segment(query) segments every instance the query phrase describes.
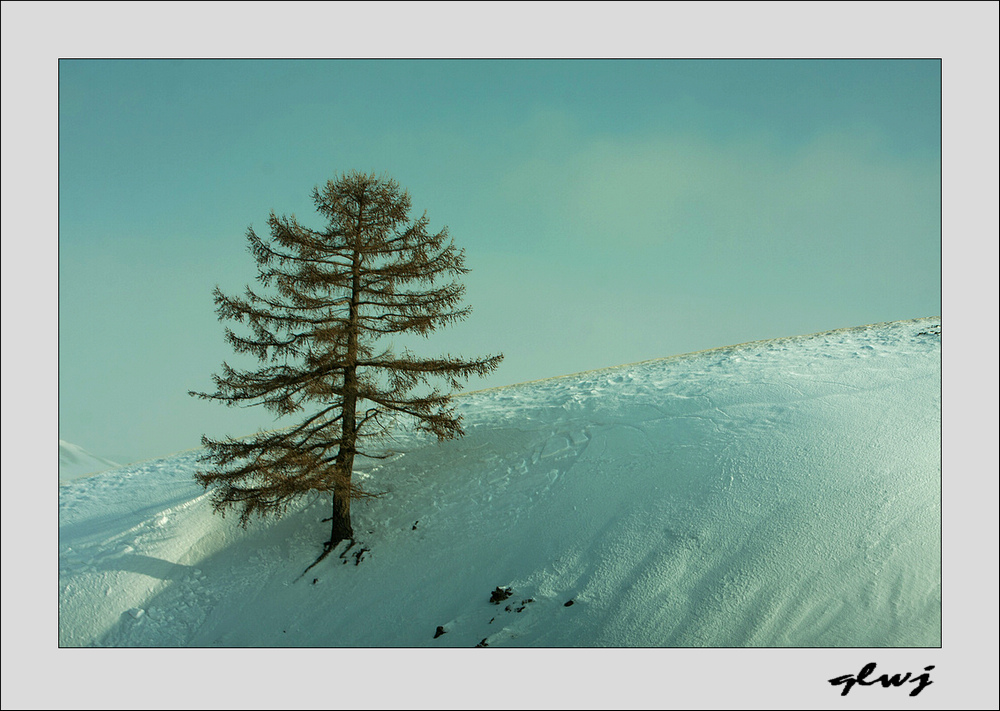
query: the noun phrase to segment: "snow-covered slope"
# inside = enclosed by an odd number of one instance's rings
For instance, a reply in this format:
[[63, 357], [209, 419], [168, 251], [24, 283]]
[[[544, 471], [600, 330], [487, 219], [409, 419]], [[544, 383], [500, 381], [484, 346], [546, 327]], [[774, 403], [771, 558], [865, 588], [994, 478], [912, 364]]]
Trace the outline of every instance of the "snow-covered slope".
[[59, 479], [60, 483], [72, 481], [92, 474], [121, 466], [117, 463], [94, 455], [79, 446], [59, 439]]
[[[444, 445], [401, 431], [391, 459], [360, 465], [368, 487], [387, 492], [379, 501], [354, 504], [355, 548], [298, 576], [319, 553], [326, 531], [327, 499], [306, 500], [280, 520], [239, 528], [234, 517], [213, 516], [206, 494], [193, 480], [197, 451], [130, 466], [60, 486], [60, 645], [328, 646], [936, 646], [940, 645], [940, 319], [922, 319], [760, 342], [473, 393], [459, 398], [467, 436]], [[508, 598], [494, 605], [490, 595], [498, 587], [511, 590]]]

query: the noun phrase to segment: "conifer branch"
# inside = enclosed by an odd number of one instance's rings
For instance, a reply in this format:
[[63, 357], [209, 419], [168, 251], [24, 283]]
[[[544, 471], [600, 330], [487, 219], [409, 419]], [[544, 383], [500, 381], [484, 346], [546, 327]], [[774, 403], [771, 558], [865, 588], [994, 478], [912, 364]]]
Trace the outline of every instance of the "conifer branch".
[[212, 493], [212, 502], [218, 512], [238, 509], [242, 526], [255, 516], [280, 516], [295, 499], [311, 491], [333, 492], [332, 532], [326, 550], [345, 538], [353, 539], [349, 506], [351, 499], [375, 497], [352, 481], [353, 457], [387, 458], [391, 452], [359, 447], [359, 443], [386, 440], [397, 417], [412, 418], [416, 427], [443, 440], [463, 435], [460, 418], [450, 406], [450, 394], [434, 388], [422, 393], [416, 389], [442, 379], [450, 390], [461, 389], [461, 380], [490, 374], [499, 364], [503, 355], [467, 360], [455, 357], [420, 358], [407, 351], [397, 357], [388, 347], [375, 356], [375, 343], [385, 335], [410, 333], [424, 335], [468, 317], [472, 308], [461, 304], [466, 288], [453, 279], [467, 273], [463, 250], [456, 248], [445, 227], [432, 234], [426, 213], [410, 222], [411, 197], [392, 179], [351, 172], [312, 190], [313, 204], [328, 223], [322, 231], [306, 228], [293, 216], [268, 215], [269, 238], [258, 236], [251, 226], [246, 233], [248, 249], [257, 263], [259, 283], [274, 293], [262, 293], [247, 287], [243, 296], [227, 296], [217, 286], [213, 294], [219, 319], [244, 324], [251, 335], [239, 335], [227, 327], [224, 335], [236, 352], [253, 355], [265, 365], [256, 370], [242, 372], [223, 362], [214, 393], [191, 392], [191, 396], [218, 401], [230, 406], [265, 406], [280, 416], [297, 412], [314, 402], [317, 410], [292, 427], [239, 440], [203, 438], [206, 468], [195, 476]]

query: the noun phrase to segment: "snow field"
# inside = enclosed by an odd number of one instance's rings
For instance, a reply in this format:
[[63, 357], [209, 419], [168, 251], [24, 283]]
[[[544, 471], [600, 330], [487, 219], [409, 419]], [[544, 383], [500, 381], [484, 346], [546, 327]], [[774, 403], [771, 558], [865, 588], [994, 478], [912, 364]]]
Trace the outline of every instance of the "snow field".
[[[940, 642], [940, 320], [922, 319], [738, 346], [473, 393], [458, 398], [467, 435], [443, 444], [400, 430], [389, 460], [362, 462], [357, 475], [383, 498], [354, 504], [355, 550], [328, 558], [299, 579], [326, 539], [327, 499], [305, 499], [283, 518], [238, 529], [235, 518], [212, 515], [206, 493], [193, 481], [197, 452], [104, 473], [60, 488], [60, 644], [64, 646], [725, 646], [937, 646]], [[511, 588], [510, 599], [491, 605], [490, 594], [496, 587]]]

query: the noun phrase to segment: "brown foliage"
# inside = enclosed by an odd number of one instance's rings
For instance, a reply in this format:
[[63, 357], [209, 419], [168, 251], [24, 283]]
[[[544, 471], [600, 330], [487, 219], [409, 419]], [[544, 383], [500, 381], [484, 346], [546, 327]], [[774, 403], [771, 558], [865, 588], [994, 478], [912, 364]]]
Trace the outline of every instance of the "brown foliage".
[[[408, 351], [395, 355], [389, 347], [375, 351], [380, 337], [409, 333], [424, 335], [468, 317], [471, 308], [461, 303], [465, 288], [453, 279], [466, 273], [463, 250], [457, 249], [445, 230], [430, 234], [426, 214], [410, 222], [410, 197], [394, 180], [352, 172], [313, 190], [315, 207], [328, 223], [323, 231], [306, 228], [293, 217], [269, 215], [270, 238], [261, 238], [249, 227], [246, 238], [258, 266], [258, 279], [267, 293], [247, 288], [243, 296], [227, 296], [216, 287], [214, 296], [220, 320], [245, 324], [251, 334], [240, 336], [227, 327], [225, 337], [237, 352], [253, 355], [263, 364], [258, 370], [240, 371], [223, 362], [221, 374], [213, 376], [217, 392], [190, 394], [234, 406], [262, 405], [281, 417], [310, 409], [310, 414], [295, 426], [245, 439], [203, 440], [210, 469], [197, 473], [196, 479], [207, 488], [214, 487], [213, 502], [219, 512], [241, 506], [240, 520], [244, 527], [252, 516], [280, 515], [294, 498], [311, 491], [334, 493], [334, 539], [350, 537], [349, 500], [370, 495], [351, 481], [354, 456], [386, 457], [384, 450], [367, 450], [365, 443], [382, 438], [396, 416], [412, 416], [418, 427], [444, 440], [463, 435], [460, 420], [450, 405], [450, 394], [472, 375], [484, 376], [498, 367], [502, 354], [468, 361], [457, 357], [419, 358]], [[431, 377], [445, 380], [446, 392], [429, 385]]]

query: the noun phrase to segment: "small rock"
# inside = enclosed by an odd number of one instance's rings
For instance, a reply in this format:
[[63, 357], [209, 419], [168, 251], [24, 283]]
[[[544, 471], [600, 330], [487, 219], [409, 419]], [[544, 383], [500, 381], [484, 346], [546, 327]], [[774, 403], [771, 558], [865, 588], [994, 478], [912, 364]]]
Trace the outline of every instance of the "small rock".
[[573, 605], [574, 604], [574, 600], [571, 599], [564, 603], [565, 608]]
[[438, 626], [434, 635], [435, 639], [446, 633], [446, 629], [442, 626]]
[[476, 647], [488, 647], [487, 638], [483, 638], [480, 643], [477, 644]]
[[493, 604], [498, 604], [512, 595], [512, 588], [502, 588], [498, 586], [491, 594], [490, 602]]

